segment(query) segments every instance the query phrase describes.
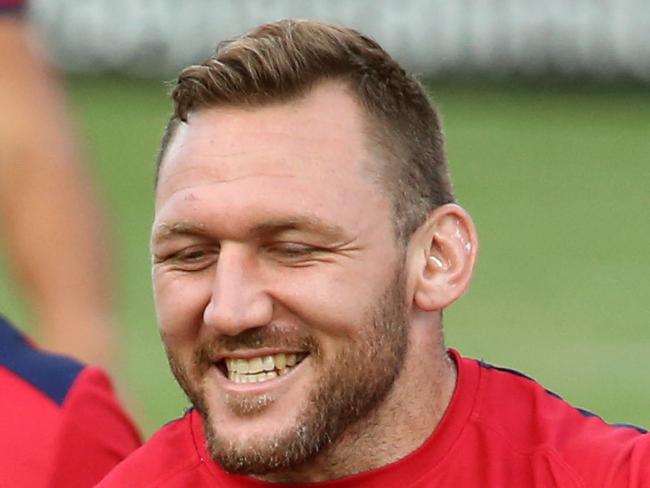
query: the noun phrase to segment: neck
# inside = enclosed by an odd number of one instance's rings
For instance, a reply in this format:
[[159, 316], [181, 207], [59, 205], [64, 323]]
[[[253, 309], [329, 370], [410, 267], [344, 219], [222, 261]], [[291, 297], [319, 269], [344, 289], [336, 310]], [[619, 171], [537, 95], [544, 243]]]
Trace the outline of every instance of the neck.
[[283, 472], [275, 472], [262, 478], [268, 481], [277, 482], [315, 482], [336, 479], [375, 469], [397, 461], [419, 448], [431, 435], [441, 420], [451, 400], [456, 384], [456, 367], [444, 348], [441, 334], [432, 335], [429, 329], [426, 334], [419, 334], [416, 328], [410, 339], [409, 349], [403, 368], [390, 393], [371, 415], [349, 427], [337, 441], [306, 465]]

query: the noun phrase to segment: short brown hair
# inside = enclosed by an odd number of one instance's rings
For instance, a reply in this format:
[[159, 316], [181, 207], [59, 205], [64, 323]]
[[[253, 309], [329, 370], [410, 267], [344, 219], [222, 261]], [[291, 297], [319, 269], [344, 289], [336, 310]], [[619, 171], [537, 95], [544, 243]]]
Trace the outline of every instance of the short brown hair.
[[372, 39], [352, 29], [339, 27], [316, 21], [283, 20], [262, 25], [245, 35], [218, 45], [215, 55], [199, 65], [190, 66], [182, 71], [172, 92], [174, 110], [163, 136], [156, 169], [156, 181], [164, 154], [178, 124], [186, 121], [190, 111], [213, 106], [257, 106], [294, 100], [307, 93], [316, 83], [328, 80], [341, 81], [349, 88], [367, 115], [369, 149], [378, 153], [383, 164], [378, 173], [393, 203], [397, 237], [405, 241], [421, 224], [433, 208], [454, 201], [438, 116], [421, 84], [409, 74]]

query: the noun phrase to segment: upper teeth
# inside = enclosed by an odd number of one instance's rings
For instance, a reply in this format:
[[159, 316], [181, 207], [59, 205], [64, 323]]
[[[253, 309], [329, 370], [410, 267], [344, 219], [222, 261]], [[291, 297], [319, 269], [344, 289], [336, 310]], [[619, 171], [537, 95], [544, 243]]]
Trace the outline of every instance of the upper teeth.
[[225, 359], [229, 378], [235, 382], [256, 382], [274, 378], [279, 375], [283, 375], [288, 373], [289, 369], [299, 361], [299, 357], [294, 353], [288, 354], [281, 353], [273, 355], [261, 356], [248, 359], [234, 358], [229, 358]]

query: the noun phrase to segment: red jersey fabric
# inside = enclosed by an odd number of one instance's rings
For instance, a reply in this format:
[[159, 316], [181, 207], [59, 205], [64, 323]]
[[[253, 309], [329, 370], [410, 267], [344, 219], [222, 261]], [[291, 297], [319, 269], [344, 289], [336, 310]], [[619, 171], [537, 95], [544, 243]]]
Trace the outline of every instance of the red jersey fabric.
[[[612, 426], [595, 416], [574, 408], [530, 379], [516, 372], [497, 368], [476, 360], [461, 358], [457, 352], [449, 350], [458, 367], [458, 382], [449, 408], [431, 437], [417, 450], [397, 462], [372, 471], [329, 482], [295, 486], [312, 486], [322, 488], [389, 488], [442, 487], [465, 488], [597, 488], [650, 488], [650, 436], [640, 429]], [[211, 460], [206, 450], [201, 417], [191, 409], [184, 417], [165, 426], [152, 439], [116, 468], [98, 487], [170, 488], [201, 487], [270, 488], [279, 486], [226, 473]]]
[[0, 317], [0, 487], [49, 488], [53, 487], [80, 488], [93, 486], [117, 464], [141, 444], [139, 434], [115, 398], [110, 381], [101, 369], [85, 366], [71, 359], [38, 350], [23, 336]]
[[26, 7], [26, 0], [0, 0], [0, 14], [2, 11], [15, 10], [19, 10]]

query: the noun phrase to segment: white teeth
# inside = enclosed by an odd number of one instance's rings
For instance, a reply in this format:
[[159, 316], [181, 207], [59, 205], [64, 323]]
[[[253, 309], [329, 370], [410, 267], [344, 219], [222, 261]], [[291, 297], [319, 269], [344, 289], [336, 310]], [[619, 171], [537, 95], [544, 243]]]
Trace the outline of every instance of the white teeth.
[[287, 358], [285, 354], [278, 354], [274, 356], [275, 367], [280, 371], [282, 371], [286, 366], [286, 358]]
[[274, 370], [275, 369], [275, 365], [274, 358], [271, 356], [266, 356], [262, 358], [263, 367], [264, 371], [265, 371], [269, 372]]
[[258, 373], [264, 370], [262, 360], [259, 356], [248, 361], [248, 372], [251, 373]]
[[247, 373], [250, 371], [249, 362], [243, 359], [238, 359], [233, 361], [234, 370], [241, 374], [243, 373]]
[[228, 378], [235, 383], [252, 383], [270, 380], [277, 377], [286, 375], [304, 356], [293, 353], [289, 354], [280, 353], [273, 355], [261, 356], [249, 359], [233, 358], [226, 358], [225, 362], [228, 373]]
[[266, 379], [266, 374], [267, 373], [263, 372], [261, 373], [250, 375], [248, 375], [248, 382], [250, 383], [254, 383], [258, 382], [263, 381]]

